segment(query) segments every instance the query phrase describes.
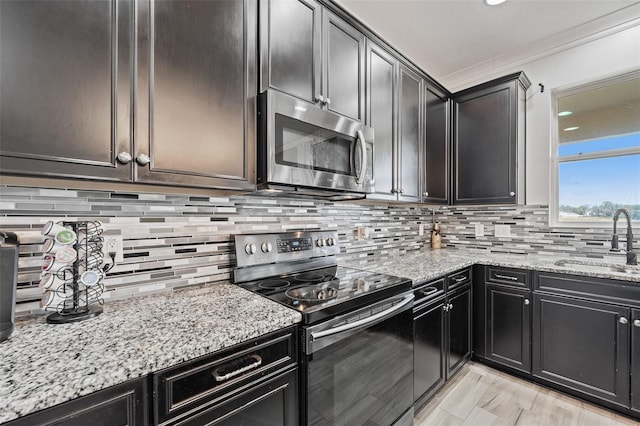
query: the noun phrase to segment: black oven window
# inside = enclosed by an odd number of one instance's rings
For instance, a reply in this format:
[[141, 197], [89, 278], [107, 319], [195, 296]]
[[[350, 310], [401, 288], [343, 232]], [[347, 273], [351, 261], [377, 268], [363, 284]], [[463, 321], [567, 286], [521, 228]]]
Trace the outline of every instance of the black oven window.
[[355, 144], [355, 138], [322, 128], [285, 116], [276, 113], [275, 121], [276, 131], [275, 155], [277, 164], [332, 173], [352, 176], [355, 166], [352, 161]]

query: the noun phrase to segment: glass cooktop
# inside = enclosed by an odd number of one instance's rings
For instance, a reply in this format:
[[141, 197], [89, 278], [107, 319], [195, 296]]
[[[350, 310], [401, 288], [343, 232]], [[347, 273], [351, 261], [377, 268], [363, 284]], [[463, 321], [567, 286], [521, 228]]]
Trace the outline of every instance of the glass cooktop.
[[292, 274], [272, 277], [245, 283], [237, 284], [250, 291], [255, 292], [301, 312], [304, 324], [312, 324], [345, 312], [351, 311], [375, 302], [401, 293], [411, 289], [411, 280], [403, 278], [338, 266], [333, 266]]

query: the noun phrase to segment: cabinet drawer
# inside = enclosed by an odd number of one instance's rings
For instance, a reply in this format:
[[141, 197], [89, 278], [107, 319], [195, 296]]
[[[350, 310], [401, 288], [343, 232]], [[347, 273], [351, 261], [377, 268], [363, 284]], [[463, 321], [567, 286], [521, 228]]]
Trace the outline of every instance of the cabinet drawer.
[[148, 392], [147, 377], [133, 380], [75, 399], [9, 422], [2, 425], [7, 426], [25, 426], [48, 425], [83, 426], [87, 425], [98, 426], [128, 425], [133, 426], [144, 426], [149, 424], [148, 413], [148, 403], [149, 397]]
[[461, 286], [471, 283], [472, 279], [472, 274], [470, 266], [469, 268], [464, 269], [455, 273], [449, 275], [447, 282], [447, 291], [453, 290]]
[[176, 417], [182, 417], [185, 413], [203, 409], [243, 390], [250, 384], [255, 384], [256, 380], [296, 364], [297, 360], [295, 328], [289, 328], [286, 333], [281, 332], [273, 333], [233, 347], [220, 351], [154, 374], [154, 391], [157, 396], [155, 403], [156, 419], [158, 423], [163, 423]]
[[485, 281], [488, 283], [492, 283], [514, 287], [530, 289], [529, 271], [507, 268], [486, 266], [485, 271]]
[[586, 299], [590, 299], [597, 301], [607, 300], [616, 303], [621, 303], [627, 305], [640, 306], [640, 285], [637, 283], [582, 276], [549, 273], [543, 272], [535, 272], [534, 290], [566, 295]]

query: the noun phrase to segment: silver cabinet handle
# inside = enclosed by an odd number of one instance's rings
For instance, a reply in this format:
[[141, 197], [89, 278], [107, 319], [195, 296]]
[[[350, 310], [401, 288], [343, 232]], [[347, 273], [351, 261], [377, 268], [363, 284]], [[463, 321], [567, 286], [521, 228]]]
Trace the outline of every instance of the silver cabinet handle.
[[424, 192], [423, 194], [423, 198], [424, 196], [425, 198], [429, 196], [429, 193], [428, 192]]
[[525, 298], [524, 301], [524, 305], [528, 305], [530, 304], [530, 300]]
[[224, 366], [219, 367], [214, 370], [212, 374], [216, 382], [222, 382], [228, 380], [241, 374], [247, 371], [254, 369], [258, 367], [262, 364], [262, 359], [259, 355], [255, 354], [247, 357], [246, 360], [253, 361], [251, 364], [245, 366], [223, 375], [220, 374], [220, 371]]
[[325, 98], [323, 104], [327, 106], [329, 106], [331, 102], [329, 98]]
[[449, 306], [445, 304], [444, 306], [443, 304], [443, 310], [444, 312], [448, 312], [449, 308]]
[[463, 282], [463, 281], [467, 280], [467, 278], [465, 275], [464, 277], [460, 277], [454, 278], [454, 281], [457, 283]]
[[515, 192], [511, 191], [513, 192], [511, 192], [508, 194], [512, 197], [515, 196]]
[[633, 325], [636, 327], [640, 327], [640, 319], [637, 319], [633, 321]]
[[620, 317], [619, 319], [619, 323], [622, 324], [626, 324], [628, 323], [628, 319], [625, 317]]
[[454, 308], [453, 304], [449, 304], [448, 306], [448, 310], [452, 310]]
[[324, 96], [321, 95], [319, 94], [315, 96], [315, 101], [320, 103], [324, 103], [325, 101], [325, 100]]
[[141, 154], [136, 157], [136, 161], [139, 165], [144, 166], [148, 165], [151, 161], [150, 157], [146, 154]]
[[366, 172], [367, 164], [366, 141], [364, 137], [364, 134], [362, 130], [357, 130], [357, 140], [361, 145], [361, 165], [359, 173], [356, 177], [356, 184], [360, 185], [363, 181]]
[[403, 194], [404, 193], [404, 189], [399, 189], [398, 192], [399, 194]]
[[385, 319], [400, 310], [404, 308], [407, 304], [412, 303], [415, 297], [414, 294], [410, 294], [402, 299], [402, 301], [394, 306], [388, 309], [365, 318], [348, 323], [329, 329], [315, 332], [311, 332], [311, 340], [314, 341], [320, 338], [336, 334], [345, 331], [362, 327], [372, 323], [376, 323], [378, 320]]
[[495, 277], [500, 279], [504, 279], [514, 281], [518, 281], [518, 278], [515, 277], [498, 274], [495, 274]]
[[122, 164], [128, 164], [132, 159], [132, 157], [130, 153], [126, 152], [120, 152], [117, 156], [117, 160]]

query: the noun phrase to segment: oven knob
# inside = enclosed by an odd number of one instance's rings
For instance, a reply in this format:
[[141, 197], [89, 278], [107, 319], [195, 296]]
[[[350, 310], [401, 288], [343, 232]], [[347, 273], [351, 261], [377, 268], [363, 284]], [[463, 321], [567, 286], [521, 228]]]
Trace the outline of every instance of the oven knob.
[[246, 254], [251, 255], [255, 254], [257, 250], [256, 244], [250, 243], [245, 246], [245, 250]]
[[272, 251], [272, 244], [269, 242], [263, 242], [261, 245], [261, 249], [263, 253], [268, 253]]
[[325, 240], [323, 238], [319, 238], [316, 243], [318, 247], [322, 247], [325, 246]]
[[335, 242], [333, 238], [328, 238], [327, 241], [326, 240], [328, 246], [334, 246]]

